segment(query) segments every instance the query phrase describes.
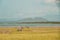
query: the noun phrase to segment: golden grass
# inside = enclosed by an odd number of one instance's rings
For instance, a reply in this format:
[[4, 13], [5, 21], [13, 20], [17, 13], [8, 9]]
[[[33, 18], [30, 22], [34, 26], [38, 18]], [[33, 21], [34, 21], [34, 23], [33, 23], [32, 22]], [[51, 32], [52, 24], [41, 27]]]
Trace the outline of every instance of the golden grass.
[[19, 31], [21, 32], [17, 31], [16, 27], [14, 28], [0, 28], [0, 30], [4, 30], [2, 31], [6, 30], [10, 31], [9, 30], [12, 32], [7, 34], [3, 33], [1, 34], [0, 32], [0, 40], [60, 40], [59, 35], [60, 37], [59, 33], [60, 29], [60, 27], [36, 27], [24, 28], [23, 31]]

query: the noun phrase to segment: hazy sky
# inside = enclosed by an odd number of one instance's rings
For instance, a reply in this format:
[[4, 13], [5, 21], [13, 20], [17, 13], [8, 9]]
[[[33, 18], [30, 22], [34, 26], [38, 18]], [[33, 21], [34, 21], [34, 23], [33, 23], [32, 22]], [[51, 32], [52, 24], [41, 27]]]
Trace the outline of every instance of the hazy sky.
[[0, 19], [14, 20], [17, 20], [15, 18], [19, 19], [23, 18], [32, 17], [41, 17], [45, 18], [50, 21], [60, 21], [60, 17], [58, 5], [57, 7], [55, 0], [0, 0]]

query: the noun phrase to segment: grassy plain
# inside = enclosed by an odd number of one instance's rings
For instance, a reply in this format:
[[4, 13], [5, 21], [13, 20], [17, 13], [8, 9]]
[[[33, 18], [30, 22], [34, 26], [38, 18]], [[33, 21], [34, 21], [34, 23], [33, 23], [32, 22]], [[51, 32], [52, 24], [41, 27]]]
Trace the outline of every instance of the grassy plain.
[[[5, 27], [2, 28], [1, 26], [0, 31], [0, 40], [60, 40], [59, 36], [60, 37], [59, 33], [60, 35], [60, 27], [32, 27], [28, 28], [24, 27], [22, 31], [17, 31], [17, 27], [12, 27], [8, 28], [10, 27], [6, 28], [8, 27], [4, 28]], [[8, 31], [7, 32], [7, 33], [4, 32]]]

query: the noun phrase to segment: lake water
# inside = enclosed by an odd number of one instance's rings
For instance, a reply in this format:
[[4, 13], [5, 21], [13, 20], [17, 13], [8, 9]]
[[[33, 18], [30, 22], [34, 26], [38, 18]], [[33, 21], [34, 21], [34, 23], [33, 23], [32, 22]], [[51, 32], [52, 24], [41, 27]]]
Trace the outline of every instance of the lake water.
[[60, 26], [60, 24], [11, 24], [3, 23], [5, 24], [0, 24], [0, 26]]

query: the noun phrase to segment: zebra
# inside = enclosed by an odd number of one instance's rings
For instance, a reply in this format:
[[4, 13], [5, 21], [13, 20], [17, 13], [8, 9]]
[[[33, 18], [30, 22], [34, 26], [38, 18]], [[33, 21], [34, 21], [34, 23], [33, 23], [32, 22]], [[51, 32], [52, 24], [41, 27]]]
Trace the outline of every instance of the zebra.
[[23, 29], [22, 25], [21, 27], [20, 25], [18, 28], [17, 26], [17, 31], [22, 31]]

